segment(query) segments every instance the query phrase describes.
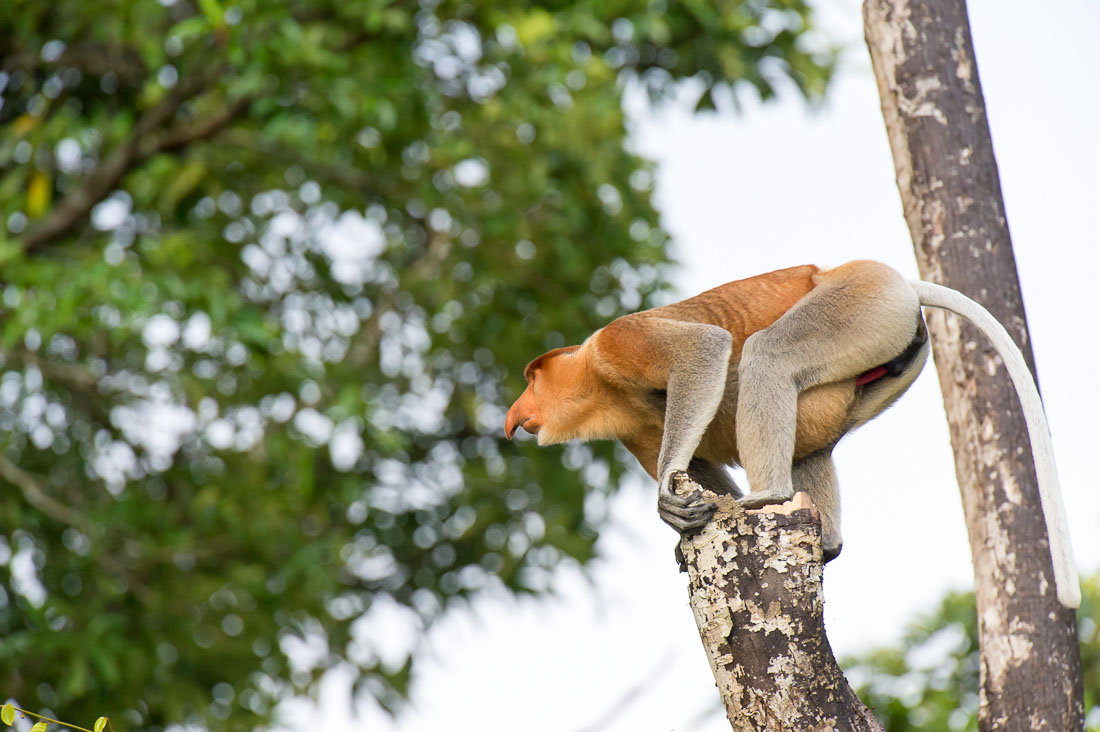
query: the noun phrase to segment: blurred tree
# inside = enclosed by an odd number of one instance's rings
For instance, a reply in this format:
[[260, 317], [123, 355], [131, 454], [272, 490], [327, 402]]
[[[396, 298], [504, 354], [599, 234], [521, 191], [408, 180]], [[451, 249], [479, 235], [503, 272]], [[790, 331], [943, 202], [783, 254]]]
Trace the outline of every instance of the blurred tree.
[[621, 97], [631, 82], [659, 101], [682, 79], [695, 79], [702, 108], [735, 81], [767, 97], [791, 82], [811, 100], [823, 93], [834, 55], [812, 29], [804, 0], [727, 0], [670, 4], [662, 0], [592, 0], [535, 5], [509, 0], [237, 0], [22, 0], [0, 10], [0, 688], [23, 704], [78, 721], [125, 710], [128, 728], [158, 729], [177, 722], [237, 731], [263, 723], [280, 697], [311, 690], [324, 670], [343, 664], [357, 671], [358, 689], [392, 708], [407, 689], [412, 648], [384, 654], [374, 642], [381, 618], [403, 617], [420, 630], [450, 604], [495, 583], [517, 592], [539, 591], [556, 562], [588, 560], [601, 516], [584, 492], [612, 490], [621, 469], [608, 448], [538, 451], [523, 443], [499, 450], [502, 416], [530, 354], [580, 338], [606, 320], [649, 303], [666, 278], [665, 238], [650, 202], [652, 169], [626, 150]]
[[[934, 613], [915, 622], [896, 647], [875, 649], [863, 655], [846, 659], [842, 663], [848, 678], [861, 698], [871, 707], [888, 732], [913, 732], [921, 730], [976, 732], [979, 682], [979, 655], [974, 593], [950, 593]], [[1100, 732], [1100, 574], [1082, 582], [1083, 599], [1077, 618], [1083, 673], [1087, 732]]]

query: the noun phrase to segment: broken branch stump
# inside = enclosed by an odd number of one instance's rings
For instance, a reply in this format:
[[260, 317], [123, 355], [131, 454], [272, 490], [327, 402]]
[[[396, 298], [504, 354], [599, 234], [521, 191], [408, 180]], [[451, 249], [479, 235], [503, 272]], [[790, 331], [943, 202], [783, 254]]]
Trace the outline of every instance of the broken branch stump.
[[[708, 498], [717, 502], [719, 509], [701, 532], [680, 539], [688, 576], [690, 603], [731, 726], [736, 731], [882, 732], [883, 728], [849, 686], [835, 659], [824, 630], [823, 618], [821, 529], [816, 509], [804, 492], [782, 505], [746, 512], [733, 497], [707, 493]], [[674, 491], [687, 493], [702, 489], [683, 472], [673, 476]]]

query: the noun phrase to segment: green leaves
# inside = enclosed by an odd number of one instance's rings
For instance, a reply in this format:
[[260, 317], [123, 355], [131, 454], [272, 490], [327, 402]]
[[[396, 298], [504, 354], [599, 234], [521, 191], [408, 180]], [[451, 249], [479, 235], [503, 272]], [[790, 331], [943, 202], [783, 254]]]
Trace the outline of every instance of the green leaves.
[[554, 19], [551, 14], [542, 8], [536, 6], [526, 12], [517, 19], [515, 30], [519, 43], [524, 47], [529, 49], [537, 44], [543, 39], [553, 35], [555, 28]]
[[[896, 646], [875, 648], [857, 657], [845, 659], [842, 664], [849, 679], [862, 681], [855, 685], [857, 693], [872, 708], [884, 727], [894, 732], [907, 732], [926, 729], [978, 730], [979, 680], [980, 668], [976, 617], [973, 593], [949, 593], [935, 611], [915, 620]], [[1100, 637], [1100, 574], [1082, 580], [1083, 601], [1077, 615], [1084, 685], [1086, 728], [1092, 732], [1100, 728]]]
[[101, 732], [110, 727], [109, 718], [100, 716], [96, 721], [91, 731], [81, 727], [42, 716], [16, 707], [9, 702], [0, 709], [0, 721], [9, 726], [14, 725], [15, 714], [18, 710], [22, 718], [30, 716], [40, 720], [31, 726], [30, 732], [46, 732], [49, 723], [57, 724], [67, 728], [84, 732]]
[[218, 0], [198, 0], [199, 7], [206, 18], [214, 28], [220, 30], [225, 27], [225, 21], [224, 12]]
[[[547, 347], [578, 341], [616, 315], [648, 304], [666, 280], [666, 239], [653, 206], [650, 166], [627, 151], [621, 95], [625, 78], [639, 78], [658, 99], [689, 76], [712, 88], [743, 80], [764, 93], [786, 68], [805, 90], [827, 78], [830, 58], [804, 51], [809, 13], [802, 1], [722, 2], [712, 10], [651, 2], [567, 3], [536, 8], [510, 0], [412, 5], [384, 0], [165, 3], [60, 0], [14, 4], [0, 18], [4, 70], [0, 114], [0, 456], [14, 467], [0, 489], [0, 548], [34, 569], [34, 581], [12, 582], [10, 563], [0, 563], [0, 584], [16, 589], [0, 609], [0, 689], [19, 689], [24, 702], [86, 719], [123, 701], [144, 726], [254, 727], [267, 725], [278, 688], [307, 693], [327, 667], [353, 663], [379, 703], [399, 707], [414, 666], [410, 655], [383, 666], [352, 625], [385, 601], [427, 624], [492, 583], [525, 593], [561, 558], [589, 559], [598, 529], [584, 511], [585, 491], [612, 491], [623, 468], [608, 445], [562, 454], [500, 439], [502, 412], [521, 387], [523, 364]], [[314, 669], [293, 669], [282, 641], [290, 637], [324, 645]], [[606, 461], [607, 471], [584, 471], [590, 461]]]

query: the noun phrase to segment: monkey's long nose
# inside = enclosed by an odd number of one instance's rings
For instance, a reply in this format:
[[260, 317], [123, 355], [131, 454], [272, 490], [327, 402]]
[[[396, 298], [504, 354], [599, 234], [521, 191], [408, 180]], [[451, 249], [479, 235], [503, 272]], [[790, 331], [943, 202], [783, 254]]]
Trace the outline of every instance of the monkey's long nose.
[[518, 412], [514, 404], [513, 406], [508, 412], [506, 416], [505, 427], [505, 432], [507, 439], [511, 440], [521, 424]]
[[536, 435], [541, 423], [536, 419], [537, 412], [533, 412], [526, 408], [521, 399], [511, 407], [506, 417], [505, 428], [505, 434], [508, 439], [512, 439], [518, 428], [522, 427], [528, 432]]

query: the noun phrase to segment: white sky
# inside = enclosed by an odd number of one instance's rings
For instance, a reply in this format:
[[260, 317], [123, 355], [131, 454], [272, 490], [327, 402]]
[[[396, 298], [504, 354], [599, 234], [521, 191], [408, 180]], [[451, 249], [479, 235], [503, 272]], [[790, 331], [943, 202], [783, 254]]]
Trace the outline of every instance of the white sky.
[[[572, 569], [557, 573], [557, 596], [540, 600], [484, 599], [465, 611], [453, 612], [430, 632], [408, 712], [394, 722], [367, 702], [350, 718], [344, 685], [335, 673], [318, 710], [304, 704], [287, 705], [287, 722], [295, 728], [396, 732], [521, 730], [525, 732], [727, 732], [687, 600], [686, 583], [671, 561], [674, 534], [656, 516], [654, 485], [625, 487], [613, 504], [614, 525], [601, 538], [601, 558], [589, 579]], [[1100, 5], [1090, 0], [1054, 0], [1040, 4], [971, 0], [972, 27], [1043, 393], [1046, 400], [1077, 559], [1085, 573], [1100, 567], [1100, 493], [1090, 455], [1099, 432], [1092, 421], [1100, 406], [1093, 380], [1100, 355], [1094, 320], [1100, 311], [1100, 236], [1092, 214], [1100, 202], [1100, 45]], [[659, 163], [656, 200], [685, 267], [677, 283], [684, 297], [732, 279], [805, 262], [831, 265], [855, 258], [875, 258], [917, 277], [855, 0], [818, 2], [825, 27], [853, 45], [824, 110], [809, 115], [795, 98], [761, 107], [750, 103], [742, 116], [668, 113], [635, 121], [636, 149]], [[891, 411], [843, 442], [836, 452], [844, 509], [845, 553], [826, 570], [826, 625], [839, 655], [893, 639], [915, 612], [932, 608], [946, 589], [971, 587], [971, 565], [938, 383], [931, 363], [911, 391]], [[398, 646], [412, 636], [400, 612], [382, 610], [366, 618], [367, 633]]]

